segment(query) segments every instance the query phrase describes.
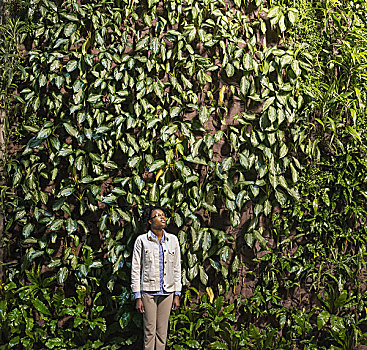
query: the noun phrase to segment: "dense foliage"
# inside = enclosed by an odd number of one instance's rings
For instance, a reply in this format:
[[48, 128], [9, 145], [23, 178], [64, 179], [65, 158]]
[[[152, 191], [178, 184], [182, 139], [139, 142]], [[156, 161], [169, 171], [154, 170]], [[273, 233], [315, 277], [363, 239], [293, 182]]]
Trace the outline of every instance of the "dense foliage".
[[174, 349], [351, 349], [366, 342], [367, 323], [366, 218], [367, 191], [366, 132], [366, 6], [363, 1], [264, 1], [172, 0], [139, 2], [120, 0], [98, 2], [35, 0], [19, 3], [22, 21], [9, 19], [1, 34], [1, 93], [12, 128], [8, 134], [9, 144], [5, 167], [7, 183], [2, 187], [7, 224], [2, 237], [2, 248], [6, 257], [0, 303], [0, 349], [115, 349], [135, 343], [139, 346], [141, 319], [133, 310], [129, 281], [132, 243], [143, 230], [139, 217], [143, 204], [159, 202], [171, 211], [169, 230], [178, 235], [181, 244], [184, 287], [183, 306], [171, 316], [170, 345]]

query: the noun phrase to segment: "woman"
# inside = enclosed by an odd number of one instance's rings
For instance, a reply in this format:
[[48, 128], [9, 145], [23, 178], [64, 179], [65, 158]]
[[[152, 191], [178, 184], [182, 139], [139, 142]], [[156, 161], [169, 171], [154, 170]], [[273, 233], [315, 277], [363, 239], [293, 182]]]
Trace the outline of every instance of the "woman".
[[175, 310], [180, 306], [179, 296], [181, 293], [181, 263], [179, 242], [176, 236], [165, 231], [166, 225], [167, 210], [163, 207], [150, 205], [144, 208], [143, 217], [143, 221], [151, 228], [148, 232], [139, 236], [135, 241], [132, 262], [131, 285], [136, 301], [136, 309], [143, 314], [144, 328], [144, 350], [164, 350], [166, 342], [168, 323], [171, 309]]

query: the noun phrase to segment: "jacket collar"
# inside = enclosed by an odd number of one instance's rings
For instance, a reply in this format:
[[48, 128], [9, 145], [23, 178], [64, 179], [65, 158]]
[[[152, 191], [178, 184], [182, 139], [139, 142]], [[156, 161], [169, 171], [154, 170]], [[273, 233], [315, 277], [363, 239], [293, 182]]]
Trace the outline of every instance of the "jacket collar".
[[[155, 236], [153, 232], [150, 229], [147, 234], [147, 239], [151, 241], [156, 241], [154, 237], [152, 236]], [[162, 239], [163, 238], [162, 242], [167, 241], [169, 241], [169, 233], [167, 233], [164, 229], [163, 231], [163, 235]]]

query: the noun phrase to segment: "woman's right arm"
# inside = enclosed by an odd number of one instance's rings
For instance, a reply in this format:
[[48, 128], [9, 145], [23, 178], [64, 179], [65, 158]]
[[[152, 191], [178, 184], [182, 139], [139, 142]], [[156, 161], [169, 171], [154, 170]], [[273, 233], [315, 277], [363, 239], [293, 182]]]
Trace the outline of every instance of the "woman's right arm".
[[132, 291], [136, 296], [136, 293], [141, 293], [141, 262], [142, 244], [141, 239], [138, 237], [134, 245], [132, 261], [131, 272], [131, 287]]
[[141, 297], [141, 285], [140, 281], [141, 277], [141, 258], [142, 244], [141, 239], [137, 238], [134, 245], [133, 255], [132, 259], [131, 278], [131, 284], [132, 292], [134, 293], [134, 297], [136, 300], [136, 308], [138, 312], [143, 313], [144, 313], [144, 308]]

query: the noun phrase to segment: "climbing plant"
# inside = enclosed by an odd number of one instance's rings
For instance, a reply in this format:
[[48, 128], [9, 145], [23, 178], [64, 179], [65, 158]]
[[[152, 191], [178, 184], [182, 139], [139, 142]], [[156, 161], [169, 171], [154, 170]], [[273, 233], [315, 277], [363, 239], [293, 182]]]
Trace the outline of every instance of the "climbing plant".
[[[366, 140], [363, 132], [365, 124], [365, 9], [362, 2], [327, 2], [316, 5], [308, 1], [239, 1], [157, 1], [137, 2], [121, 0], [99, 2], [35, 0], [28, 4], [23, 37], [15, 44], [22, 61], [13, 96], [12, 121], [16, 128], [16, 146], [7, 164], [6, 221], [6, 281], [1, 290], [1, 348], [112, 349], [139, 343], [136, 328], [142, 321], [134, 311], [129, 285], [131, 251], [135, 237], [145, 231], [138, 217], [144, 204], [155, 203], [166, 206], [171, 214], [168, 229], [177, 235], [181, 244], [184, 288], [188, 290], [182, 311], [172, 316], [171, 342], [192, 348], [203, 346], [222, 348], [240, 347], [264, 348], [304, 346], [319, 349], [328, 344], [348, 349], [363, 341], [365, 318], [365, 270]], [[246, 297], [225, 307], [222, 322], [216, 319], [232, 293]], [[181, 327], [190, 327], [198, 321], [194, 339], [184, 339]], [[201, 309], [207, 316], [206, 322], [195, 319]]]

